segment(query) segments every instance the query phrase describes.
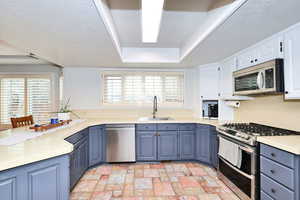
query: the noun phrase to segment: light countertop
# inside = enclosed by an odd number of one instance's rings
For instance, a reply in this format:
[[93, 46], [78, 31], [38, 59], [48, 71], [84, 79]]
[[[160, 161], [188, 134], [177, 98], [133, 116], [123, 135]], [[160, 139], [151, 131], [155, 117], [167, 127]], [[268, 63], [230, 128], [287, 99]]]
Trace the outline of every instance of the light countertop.
[[[213, 125], [215, 126], [219, 124], [219, 120], [213, 120], [194, 118], [189, 118], [185, 119], [164, 121], [141, 121], [134, 119], [108, 119], [90, 119], [83, 122], [77, 123], [70, 127], [63, 128], [59, 130], [28, 140], [24, 142], [9, 146], [0, 146], [0, 171], [9, 169], [31, 163], [51, 158], [62, 155], [67, 154], [73, 151], [73, 145], [64, 140], [66, 138], [90, 126], [105, 124], [133, 123], [137, 124], [138, 123], [199, 123]], [[25, 134], [34, 131], [25, 126], [21, 128], [11, 129], [4, 131], [0, 131], [1, 138], [9, 136], [13, 134]]]
[[291, 135], [289, 136], [270, 136], [258, 137], [258, 142], [272, 146], [279, 149], [284, 150], [291, 153], [298, 155], [300, 155], [300, 135]]

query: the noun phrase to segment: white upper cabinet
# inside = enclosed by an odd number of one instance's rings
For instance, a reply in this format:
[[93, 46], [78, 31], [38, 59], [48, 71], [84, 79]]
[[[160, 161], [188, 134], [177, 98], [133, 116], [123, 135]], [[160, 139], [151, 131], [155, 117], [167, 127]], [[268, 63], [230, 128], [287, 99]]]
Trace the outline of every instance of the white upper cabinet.
[[213, 64], [209, 64], [204, 66], [200, 66], [199, 69], [199, 90], [200, 98], [204, 100], [214, 100], [218, 99], [219, 83], [218, 84], [219, 79], [219, 75], [218, 70], [219, 65], [215, 63]]
[[278, 58], [283, 58], [283, 37], [279, 36], [276, 36], [263, 42], [262, 45], [259, 46], [257, 50], [257, 58], [256, 58], [258, 63], [263, 63], [270, 60]]
[[283, 37], [276, 35], [275, 36], [261, 42], [254, 46], [247, 49], [237, 56], [237, 68], [238, 70], [262, 63], [269, 61], [276, 58], [283, 58]]
[[256, 50], [252, 49], [250, 49], [238, 55], [237, 60], [237, 70], [238, 70], [249, 67], [249, 66], [254, 65], [254, 60], [256, 56]]
[[284, 64], [285, 72], [285, 89], [286, 93], [285, 95], [285, 99], [300, 99], [300, 77], [299, 79], [300, 71], [300, 54], [299, 56], [300, 48], [300, 24], [296, 26], [295, 26], [288, 30], [285, 34], [284, 48], [285, 52], [285, 60]]
[[234, 57], [230, 57], [232, 58], [227, 59], [220, 63], [219, 78], [219, 89], [220, 97], [222, 98], [226, 97], [234, 95], [233, 94], [233, 78], [232, 74], [236, 69], [236, 58]]

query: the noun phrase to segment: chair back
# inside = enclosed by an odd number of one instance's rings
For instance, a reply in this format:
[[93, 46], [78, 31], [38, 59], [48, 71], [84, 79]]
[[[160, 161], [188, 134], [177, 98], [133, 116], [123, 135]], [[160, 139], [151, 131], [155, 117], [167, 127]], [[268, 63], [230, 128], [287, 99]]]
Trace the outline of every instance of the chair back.
[[22, 117], [15, 118], [11, 118], [11, 120], [12, 128], [16, 128], [20, 127], [27, 126], [34, 124], [33, 117], [34, 116], [31, 115]]

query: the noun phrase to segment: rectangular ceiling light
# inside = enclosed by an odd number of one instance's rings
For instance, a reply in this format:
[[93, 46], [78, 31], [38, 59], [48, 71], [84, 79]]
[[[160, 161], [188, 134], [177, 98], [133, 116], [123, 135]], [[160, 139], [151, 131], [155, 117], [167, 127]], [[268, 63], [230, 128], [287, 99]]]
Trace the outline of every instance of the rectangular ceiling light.
[[142, 0], [142, 41], [145, 43], [156, 43], [157, 41], [159, 32], [163, 9], [164, 4], [164, 0]]

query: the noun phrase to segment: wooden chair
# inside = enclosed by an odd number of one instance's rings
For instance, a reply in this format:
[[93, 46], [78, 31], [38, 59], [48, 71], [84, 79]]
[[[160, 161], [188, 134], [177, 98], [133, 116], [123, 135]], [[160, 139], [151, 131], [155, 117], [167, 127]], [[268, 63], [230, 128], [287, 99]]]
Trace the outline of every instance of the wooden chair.
[[16, 128], [20, 127], [27, 126], [34, 124], [33, 117], [34, 116], [31, 115], [22, 117], [15, 118], [11, 118], [11, 120], [12, 128]]

